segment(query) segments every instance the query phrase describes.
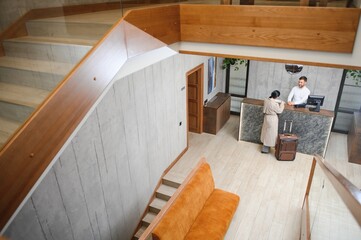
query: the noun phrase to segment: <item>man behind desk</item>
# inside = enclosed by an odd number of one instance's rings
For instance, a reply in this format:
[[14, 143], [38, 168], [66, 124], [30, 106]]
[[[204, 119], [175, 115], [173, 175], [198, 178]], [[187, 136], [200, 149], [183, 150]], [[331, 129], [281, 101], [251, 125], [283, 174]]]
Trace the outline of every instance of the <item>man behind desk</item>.
[[310, 95], [310, 90], [305, 86], [307, 82], [307, 77], [303, 76], [301, 76], [298, 81], [298, 86], [293, 87], [288, 97], [287, 104], [289, 105], [293, 105], [306, 104], [308, 96]]

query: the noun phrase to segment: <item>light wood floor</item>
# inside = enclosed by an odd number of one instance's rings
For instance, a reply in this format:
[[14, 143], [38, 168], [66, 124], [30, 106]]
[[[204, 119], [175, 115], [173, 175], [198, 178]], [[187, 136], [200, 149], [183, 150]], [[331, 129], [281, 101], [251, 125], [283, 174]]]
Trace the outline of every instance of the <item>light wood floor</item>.
[[[227, 123], [216, 136], [209, 134], [189, 134], [189, 149], [168, 174], [185, 177], [201, 156], [205, 156], [211, 166], [215, 180], [216, 187], [236, 193], [241, 197], [240, 203], [225, 239], [231, 240], [238, 239], [283, 239], [288, 240], [299, 239], [301, 214], [301, 209], [312, 160], [312, 156], [298, 153], [295, 161], [285, 162], [277, 161], [273, 154], [260, 154], [260, 145], [237, 140], [239, 117], [233, 115]], [[361, 165], [347, 163], [346, 135], [332, 133], [326, 157], [329, 161], [358, 186], [361, 186]]]

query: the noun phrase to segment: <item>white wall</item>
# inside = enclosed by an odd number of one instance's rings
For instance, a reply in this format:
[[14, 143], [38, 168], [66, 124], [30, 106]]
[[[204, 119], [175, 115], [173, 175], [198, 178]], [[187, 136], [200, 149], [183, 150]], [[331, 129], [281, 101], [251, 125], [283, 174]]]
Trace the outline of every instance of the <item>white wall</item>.
[[[203, 63], [207, 64], [207, 57], [182, 55], [178, 54], [129, 75], [115, 82], [68, 145], [4, 233], [12, 240], [24, 239], [31, 240], [52, 239], [130, 239], [133, 232], [149, 200], [162, 173], [177, 157], [186, 148], [187, 142], [186, 90], [181, 89], [186, 86], [186, 72]], [[183, 123], [180, 127], [179, 122]]]
[[280, 91], [282, 100], [286, 101], [289, 93], [293, 86], [297, 84], [299, 77], [305, 75], [308, 79], [307, 86], [313, 95], [325, 95], [325, 100], [323, 109], [334, 110], [340, 85], [343, 71], [343, 69], [309, 66], [304, 65], [303, 69], [300, 73], [292, 75], [288, 74], [285, 69], [285, 64], [281, 63], [254, 61], [250, 61], [248, 85], [248, 92], [247, 96], [250, 98], [263, 99], [269, 96], [272, 91], [276, 89]]

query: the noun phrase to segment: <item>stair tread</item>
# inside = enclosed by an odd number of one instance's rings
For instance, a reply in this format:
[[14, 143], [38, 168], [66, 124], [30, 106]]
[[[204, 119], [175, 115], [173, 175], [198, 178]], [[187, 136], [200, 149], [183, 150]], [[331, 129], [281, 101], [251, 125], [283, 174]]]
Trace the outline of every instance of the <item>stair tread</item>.
[[8, 119], [4, 118], [0, 116], [0, 132], [8, 133], [9, 135], [16, 131], [16, 130], [21, 124], [22, 123], [18, 122]]
[[149, 206], [154, 208], [160, 210], [164, 207], [167, 202], [167, 201], [164, 200], [159, 198], [155, 198], [150, 204]]
[[58, 37], [44, 36], [25, 36], [23, 37], [15, 38], [4, 40], [4, 42], [11, 42], [28, 43], [49, 44], [53, 44], [72, 45], [79, 45], [92, 46], [96, 44], [97, 40], [89, 39], [69, 38]]
[[[143, 233], [144, 233], [147, 228], [146, 226], [141, 226], [135, 234], [133, 239], [139, 239]], [[146, 238], [144, 239], [146, 240], [151, 240], [153, 239], [151, 234]]]
[[[116, 10], [111, 10], [103, 11], [88, 13], [71, 15], [58, 17], [48, 18], [44, 18], [35, 20], [31, 20], [31, 21], [38, 22], [56, 22], [77, 23], [86, 23], [107, 24], [114, 24], [118, 19], [122, 17], [122, 10], [120, 9], [114, 9]], [[106, 14], [103, 13], [106, 12]]]
[[0, 147], [4, 145], [11, 136], [17, 129], [21, 124], [22, 123], [14, 121], [1, 117], [0, 118]]
[[68, 63], [55, 62], [39, 60], [30, 59], [22, 58], [11, 57], [3, 56], [5, 57], [0, 57], [0, 67], [4, 67], [9, 68], [25, 70], [37, 72], [50, 73], [60, 75], [64, 75], [64, 76], [70, 72], [70, 71], [74, 66], [74, 64]]
[[0, 148], [3, 146], [8, 139], [9, 137], [9, 135], [5, 133], [0, 131]]
[[157, 214], [152, 212], [148, 212], [144, 218], [141, 220], [144, 222], [150, 224], [154, 219], [157, 215]]
[[176, 192], [177, 188], [176, 188], [162, 184], [161, 184], [157, 190], [156, 193], [159, 193], [170, 197]]
[[50, 92], [45, 90], [28, 87], [17, 85], [5, 83], [0, 82], [0, 101], [8, 102], [20, 105], [22, 105], [35, 108], [36, 107], [47, 97]]
[[163, 180], [167, 181], [172, 182], [179, 186], [182, 183], [186, 177], [186, 176], [178, 174], [179, 173], [175, 173], [171, 171], [167, 173], [163, 178]]
[[147, 227], [145, 226], [141, 226], [135, 234], [136, 239], [137, 238], [141, 238], [139, 237], [143, 234]]

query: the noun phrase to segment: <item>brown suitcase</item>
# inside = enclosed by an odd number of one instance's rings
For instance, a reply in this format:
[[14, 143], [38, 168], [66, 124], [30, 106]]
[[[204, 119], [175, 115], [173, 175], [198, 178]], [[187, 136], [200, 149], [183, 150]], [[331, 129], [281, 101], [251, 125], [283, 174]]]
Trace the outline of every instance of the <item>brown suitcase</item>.
[[[284, 161], [291, 161], [295, 159], [297, 148], [298, 141], [298, 137], [294, 134], [290, 133], [292, 132], [292, 121], [285, 121], [284, 126], [283, 133], [278, 135], [276, 144], [275, 149], [275, 155], [277, 160]], [[286, 128], [287, 122], [290, 122], [289, 132], [287, 134], [286, 132]]]

